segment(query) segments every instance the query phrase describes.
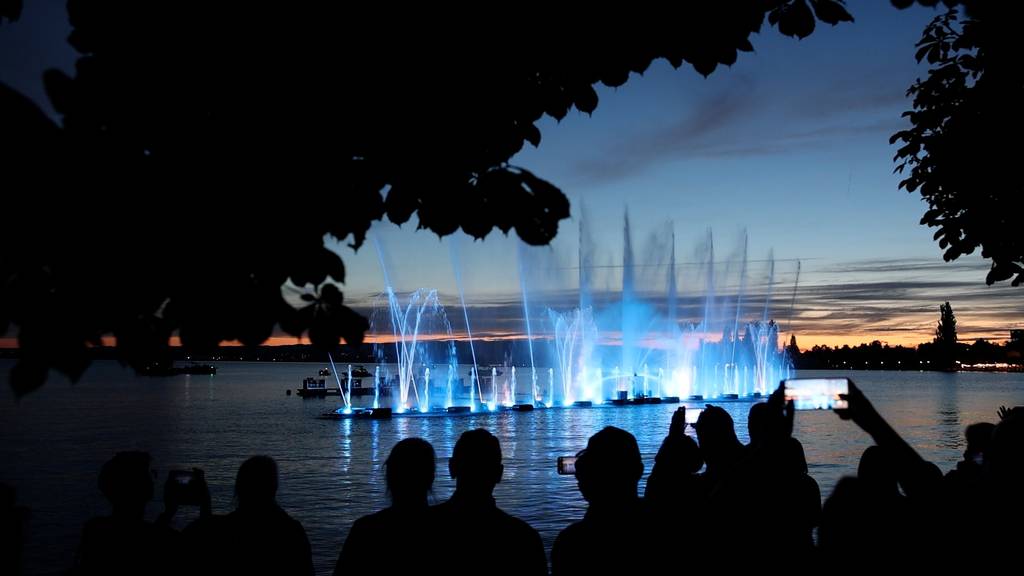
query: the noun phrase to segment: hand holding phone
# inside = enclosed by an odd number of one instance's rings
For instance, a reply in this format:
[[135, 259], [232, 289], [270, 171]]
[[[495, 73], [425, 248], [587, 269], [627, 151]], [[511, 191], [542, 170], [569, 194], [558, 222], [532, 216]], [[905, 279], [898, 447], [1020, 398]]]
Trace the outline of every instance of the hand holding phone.
[[205, 478], [202, 470], [197, 468], [190, 470], [171, 470], [168, 474], [168, 479], [165, 488], [165, 500], [171, 505], [189, 505], [204, 506], [209, 500], [208, 488], [206, 487]]
[[687, 423], [687, 410], [685, 406], [680, 406], [673, 414], [670, 425], [669, 435], [675, 437], [685, 434], [685, 427]]

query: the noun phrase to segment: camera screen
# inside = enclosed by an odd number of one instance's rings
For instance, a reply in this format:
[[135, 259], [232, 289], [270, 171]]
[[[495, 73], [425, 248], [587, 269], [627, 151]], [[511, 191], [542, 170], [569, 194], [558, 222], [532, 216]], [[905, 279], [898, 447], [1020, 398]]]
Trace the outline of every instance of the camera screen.
[[791, 379], [784, 381], [786, 401], [793, 400], [795, 409], [801, 410], [820, 409], [843, 409], [847, 407], [847, 401], [839, 397], [848, 393], [848, 380], [844, 378], [809, 378], [805, 379]]
[[575, 470], [576, 456], [564, 456], [558, 458], [557, 463], [558, 474], [565, 475], [570, 475], [575, 474]]

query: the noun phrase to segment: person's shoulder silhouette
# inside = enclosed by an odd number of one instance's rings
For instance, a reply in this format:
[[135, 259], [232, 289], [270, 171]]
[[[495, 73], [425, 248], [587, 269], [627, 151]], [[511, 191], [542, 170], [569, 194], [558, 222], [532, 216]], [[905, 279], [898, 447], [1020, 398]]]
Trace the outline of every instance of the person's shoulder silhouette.
[[[445, 572], [451, 574], [477, 574], [482, 571], [501, 574], [547, 574], [547, 563], [542, 542], [537, 531], [523, 521], [499, 509], [492, 495], [494, 488], [501, 480], [504, 471], [500, 442], [490, 433], [482, 428], [463, 433], [455, 445], [449, 464], [449, 473], [456, 482], [456, 491], [449, 500], [432, 508], [431, 520], [445, 537], [457, 544], [459, 552], [454, 555]], [[496, 562], [495, 556], [496, 546], [512, 553]]]
[[630, 542], [636, 534], [652, 533], [658, 530], [652, 523], [637, 494], [638, 486], [644, 468], [636, 438], [624, 430], [609, 426], [591, 436], [585, 449], [578, 453], [575, 469], [579, 490], [590, 505], [583, 519], [568, 526], [556, 538], [552, 552], [552, 574], [649, 573], [657, 566], [646, 554], [637, 554]]
[[227, 515], [212, 532], [224, 544], [222, 560], [232, 573], [247, 574], [313, 574], [313, 569], [310, 544], [305, 531], [301, 524], [281, 509], [276, 500], [279, 479], [276, 462], [268, 456], [253, 456], [240, 465], [235, 484], [236, 510]]
[[118, 453], [102, 467], [97, 485], [111, 506], [111, 515], [90, 519], [83, 527], [81, 543], [75, 561], [73, 574], [172, 574], [177, 558], [177, 534], [165, 526], [145, 521], [146, 504], [153, 498], [154, 487], [149, 453], [136, 451]]
[[16, 505], [16, 492], [14, 487], [0, 482], [0, 573], [9, 574], [16, 576], [22, 573], [23, 548], [29, 520], [29, 510], [25, 507]]
[[[427, 521], [428, 499], [435, 477], [435, 451], [430, 443], [420, 438], [406, 438], [396, 443], [384, 464], [386, 484], [391, 506], [375, 513], [357, 519], [351, 528], [337, 560], [335, 574], [358, 574], [383, 568], [396, 573], [411, 572], [423, 566], [424, 553], [430, 553], [425, 536], [429, 527]], [[403, 539], [401, 554], [395, 554], [395, 534], [406, 534], [411, 536]]]

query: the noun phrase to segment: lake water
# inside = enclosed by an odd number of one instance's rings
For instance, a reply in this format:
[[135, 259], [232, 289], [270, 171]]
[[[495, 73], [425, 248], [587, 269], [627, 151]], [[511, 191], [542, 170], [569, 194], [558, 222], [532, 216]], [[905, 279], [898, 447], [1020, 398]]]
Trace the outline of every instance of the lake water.
[[[20, 503], [31, 507], [32, 519], [26, 554], [28, 574], [58, 573], [71, 565], [83, 521], [108, 510], [95, 482], [100, 466], [118, 450], [149, 450], [163, 482], [168, 469], [199, 467], [206, 471], [216, 512], [231, 511], [234, 476], [241, 461], [256, 453], [275, 457], [282, 473], [278, 502], [305, 526], [312, 544], [318, 574], [329, 574], [348, 529], [356, 518], [386, 505], [381, 464], [396, 441], [406, 436], [421, 436], [432, 442], [439, 456], [435, 499], [448, 498], [454, 485], [447, 475], [447, 459], [460, 433], [484, 426], [501, 440], [506, 474], [495, 495], [499, 506], [531, 523], [541, 533], [548, 550], [559, 530], [582, 516], [585, 506], [572, 477], [556, 475], [555, 458], [577, 452], [589, 436], [607, 424], [630, 430], [637, 437], [648, 473], [676, 405], [660, 405], [502, 413], [444, 417], [402, 417], [381, 421], [356, 420], [326, 421], [314, 417], [339, 405], [339, 398], [305, 400], [284, 394], [323, 365], [291, 363], [219, 363], [218, 375], [141, 378], [113, 362], [96, 362], [77, 386], [55, 376], [40, 390], [16, 403], [5, 380], [11, 362], [0, 362], [0, 481], [16, 486]], [[1024, 374], [976, 373], [859, 372], [827, 372], [852, 377], [886, 418], [926, 458], [948, 471], [962, 455], [964, 427], [976, 421], [996, 421], [998, 406], [1024, 405]], [[826, 497], [840, 476], [855, 473], [858, 457], [871, 440], [854, 425], [828, 412], [800, 412], [794, 434], [803, 442], [811, 472]], [[733, 415], [740, 438], [745, 441], [748, 402], [721, 403]], [[179, 528], [197, 514], [188, 509], [177, 520]], [[155, 518], [162, 504], [153, 502], [149, 518]]]

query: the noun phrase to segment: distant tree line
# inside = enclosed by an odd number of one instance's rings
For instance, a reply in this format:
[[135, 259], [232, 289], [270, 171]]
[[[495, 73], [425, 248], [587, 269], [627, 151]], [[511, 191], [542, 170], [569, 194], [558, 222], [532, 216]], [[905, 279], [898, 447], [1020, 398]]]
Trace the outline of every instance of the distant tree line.
[[[945, 346], [934, 342], [922, 343], [916, 347], [890, 346], [878, 340], [854, 346], [845, 345], [833, 347], [818, 345], [804, 351], [795, 350], [792, 346], [787, 347], [791, 359], [797, 369], [846, 369], [871, 370], [949, 370], [950, 362]], [[1021, 364], [1024, 342], [1009, 342], [1002, 344], [991, 342], [985, 339], [976, 339], [972, 344], [958, 343], [954, 346], [952, 364], [958, 361], [963, 365], [1000, 363]]]

